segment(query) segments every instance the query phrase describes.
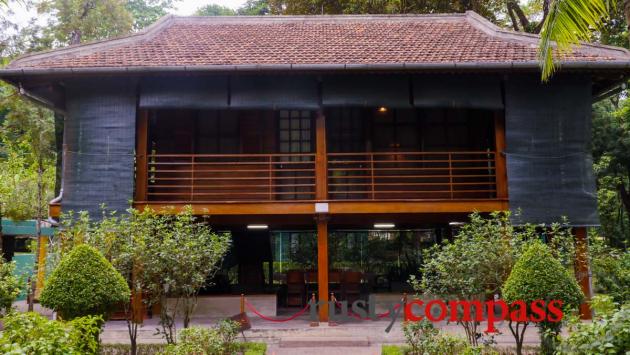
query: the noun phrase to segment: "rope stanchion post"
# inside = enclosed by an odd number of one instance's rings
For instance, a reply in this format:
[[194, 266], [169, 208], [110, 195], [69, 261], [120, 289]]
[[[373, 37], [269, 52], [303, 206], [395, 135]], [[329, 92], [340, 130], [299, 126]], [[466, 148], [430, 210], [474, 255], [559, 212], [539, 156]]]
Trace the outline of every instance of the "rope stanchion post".
[[[337, 306], [337, 302], [338, 303], [334, 294], [334, 292], [330, 292], [330, 301], [332, 301], [332, 308], [329, 307], [329, 311], [333, 314], [335, 313], [335, 307]], [[328, 326], [338, 326], [338, 323], [330, 319], [332, 318], [329, 316]]]
[[[311, 300], [310, 304], [311, 304], [312, 307], [316, 307], [316, 297], [315, 293], [312, 293]], [[319, 322], [317, 321], [311, 321], [310, 324], [311, 327], [315, 327], [319, 326]]]
[[403, 300], [402, 304], [403, 310], [402, 309], [403, 314], [403, 318], [405, 322], [408, 321], [407, 317], [407, 313], [405, 312], [407, 303], [407, 297], [408, 297], [406, 292], [404, 293], [403, 294]]

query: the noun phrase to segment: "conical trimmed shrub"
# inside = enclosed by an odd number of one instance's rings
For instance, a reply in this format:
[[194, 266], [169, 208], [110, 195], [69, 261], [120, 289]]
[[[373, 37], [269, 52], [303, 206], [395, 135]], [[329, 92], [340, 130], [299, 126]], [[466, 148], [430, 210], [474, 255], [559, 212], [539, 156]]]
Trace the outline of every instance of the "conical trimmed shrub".
[[40, 304], [56, 311], [65, 319], [71, 319], [82, 316], [91, 315], [105, 315], [117, 304], [129, 301], [130, 291], [126, 282], [119, 272], [94, 248], [86, 245], [78, 245], [64, 257], [48, 279], [40, 297]]

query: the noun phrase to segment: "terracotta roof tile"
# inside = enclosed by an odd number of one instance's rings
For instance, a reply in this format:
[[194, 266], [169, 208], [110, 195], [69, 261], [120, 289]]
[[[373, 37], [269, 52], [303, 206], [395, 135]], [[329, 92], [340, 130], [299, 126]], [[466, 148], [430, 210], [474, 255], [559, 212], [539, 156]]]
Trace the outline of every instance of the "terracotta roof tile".
[[[8, 68], [72, 68], [186, 66], [293, 64], [410, 64], [445, 63], [507, 63], [536, 61], [537, 37], [501, 30], [473, 13], [462, 14], [427, 16], [329, 16], [297, 17], [168, 17], [144, 32], [136, 35], [27, 56], [13, 62]], [[563, 60], [569, 62], [619, 61], [630, 62], [628, 52], [619, 48], [589, 45], [580, 47]]]

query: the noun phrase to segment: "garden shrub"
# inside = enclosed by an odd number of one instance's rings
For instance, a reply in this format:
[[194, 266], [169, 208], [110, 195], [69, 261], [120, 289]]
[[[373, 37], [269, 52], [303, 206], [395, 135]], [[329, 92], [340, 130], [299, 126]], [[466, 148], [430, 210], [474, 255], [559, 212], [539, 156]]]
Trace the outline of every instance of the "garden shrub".
[[[575, 279], [551, 253], [548, 247], [539, 241], [533, 241], [525, 248], [523, 253], [514, 266], [503, 288], [503, 297], [508, 304], [517, 301], [522, 301], [528, 306], [527, 315], [531, 314], [529, 307], [533, 301], [542, 300], [547, 304], [554, 299], [562, 301], [562, 310], [566, 315], [572, 308], [577, 308], [583, 299], [583, 295]], [[552, 354], [554, 347], [554, 340], [560, 331], [562, 322], [551, 322], [547, 320], [537, 323], [541, 339], [541, 349], [543, 354]]]
[[8, 262], [4, 261], [4, 258], [0, 257], [0, 310], [5, 314], [9, 312], [13, 303], [25, 285], [19, 278], [14, 275], [15, 267], [15, 262]]
[[85, 245], [79, 245], [74, 248], [64, 257], [48, 279], [39, 299], [41, 304], [58, 312], [65, 320], [87, 315], [105, 315], [117, 304], [129, 301], [130, 291], [125, 280], [101, 254], [95, 248]]
[[4, 354], [25, 354], [72, 355], [97, 354], [99, 345], [97, 337], [100, 332], [99, 324], [103, 321], [99, 316], [93, 316], [81, 317], [69, 322], [49, 320], [37, 313], [29, 312], [27, 313], [11, 313], [3, 319], [4, 329], [0, 338], [0, 352]]
[[582, 323], [578, 317], [571, 318], [568, 323], [568, 336], [560, 341], [558, 347], [559, 353], [566, 354], [584, 355], [595, 354], [625, 354], [630, 348], [630, 304], [626, 304], [616, 311], [610, 311], [610, 304], [605, 304], [608, 302], [602, 301], [591, 303], [597, 316], [591, 323]]
[[164, 354], [169, 355], [183, 355], [187, 354], [206, 355], [229, 354], [236, 352], [237, 348], [235, 341], [237, 335], [240, 327], [240, 323], [230, 320], [223, 320], [216, 326], [212, 328], [192, 327], [181, 330], [178, 335], [178, 343], [170, 345], [165, 349]]
[[436, 329], [431, 322], [427, 320], [416, 322], [405, 322], [403, 326], [403, 331], [408, 347], [407, 353], [412, 354], [434, 355], [449, 354], [455, 354], [464, 352], [469, 346], [465, 340], [445, 334]]
[[623, 304], [630, 301], [630, 250], [622, 252], [613, 249], [594, 246], [592, 254], [591, 267], [593, 274], [593, 281], [594, 291], [598, 293], [609, 294], [617, 304]]

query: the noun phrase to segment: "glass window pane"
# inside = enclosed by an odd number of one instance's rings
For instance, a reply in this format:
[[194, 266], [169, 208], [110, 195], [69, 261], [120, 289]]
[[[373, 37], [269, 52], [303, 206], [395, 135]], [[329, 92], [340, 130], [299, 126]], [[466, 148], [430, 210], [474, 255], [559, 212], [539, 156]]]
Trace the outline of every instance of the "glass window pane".
[[283, 118], [288, 118], [289, 116], [289, 111], [285, 110], [281, 110], [280, 113], [280, 117]]
[[311, 144], [309, 142], [305, 142], [303, 143], [302, 144], [302, 152], [310, 152], [311, 148]]
[[289, 129], [289, 120], [287, 119], [281, 119], [280, 122], [280, 129]]
[[296, 141], [300, 139], [300, 131], [298, 130], [292, 130], [291, 133], [291, 140], [296, 140]]
[[291, 125], [290, 123], [291, 129], [299, 129], [299, 120], [295, 119], [291, 119]]
[[310, 140], [311, 138], [311, 131], [309, 130], [303, 130], [301, 133], [301, 139], [304, 140]]
[[297, 153], [295, 152], [300, 152], [300, 147], [299, 142], [294, 142], [292, 143], [291, 144], [291, 152]]
[[310, 128], [310, 119], [306, 118], [303, 118], [301, 121], [301, 128], [304, 129]]
[[287, 130], [281, 130], [280, 133], [280, 139], [281, 141], [285, 141], [289, 140], [289, 131]]

